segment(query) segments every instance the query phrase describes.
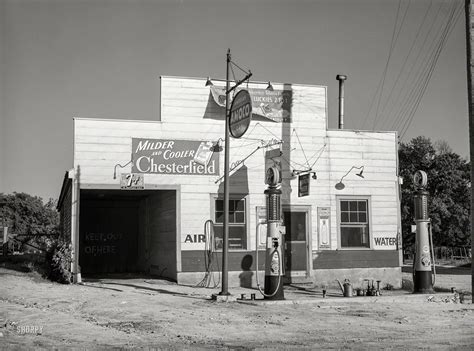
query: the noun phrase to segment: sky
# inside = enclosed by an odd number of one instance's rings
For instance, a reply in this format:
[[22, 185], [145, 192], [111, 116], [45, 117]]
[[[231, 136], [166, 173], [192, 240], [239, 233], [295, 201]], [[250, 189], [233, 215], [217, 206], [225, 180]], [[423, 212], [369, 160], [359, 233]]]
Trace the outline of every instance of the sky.
[[73, 166], [73, 117], [149, 120], [159, 120], [160, 76], [208, 77], [225, 78], [226, 52], [230, 47], [233, 61], [253, 72], [252, 80], [328, 86], [329, 128], [336, 128], [338, 111], [338, 73], [349, 76], [345, 84], [345, 129], [398, 130], [401, 142], [406, 142], [419, 135], [447, 142], [455, 152], [466, 158], [469, 154], [465, 19], [462, 1], [410, 0], [149, 0], [0, 0], [0, 192], [25, 192], [45, 198], [58, 198], [64, 173]]

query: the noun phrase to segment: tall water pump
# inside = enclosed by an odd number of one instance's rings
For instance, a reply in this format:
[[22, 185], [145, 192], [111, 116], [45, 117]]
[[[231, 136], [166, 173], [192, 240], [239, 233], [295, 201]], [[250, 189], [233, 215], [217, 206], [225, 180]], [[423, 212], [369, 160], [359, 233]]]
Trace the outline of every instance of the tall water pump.
[[426, 190], [427, 180], [427, 174], [420, 170], [415, 173], [413, 178], [415, 186], [417, 190], [414, 197], [414, 206], [416, 229], [415, 252], [413, 266], [413, 280], [414, 288], [413, 293], [433, 293], [433, 288], [432, 265], [434, 264], [431, 253], [432, 251], [431, 224], [428, 212], [428, 198], [429, 194]]

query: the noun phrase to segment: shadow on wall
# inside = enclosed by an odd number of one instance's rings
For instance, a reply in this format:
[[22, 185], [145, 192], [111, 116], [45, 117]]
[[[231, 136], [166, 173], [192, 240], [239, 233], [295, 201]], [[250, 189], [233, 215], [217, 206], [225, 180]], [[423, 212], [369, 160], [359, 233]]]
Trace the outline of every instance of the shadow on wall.
[[252, 288], [252, 282], [254, 273], [251, 271], [251, 267], [253, 263], [253, 256], [249, 254], [245, 255], [242, 259], [241, 265], [242, 271], [239, 276], [240, 282], [240, 287], [251, 288]]
[[[248, 176], [248, 170], [246, 166], [242, 165], [241, 167], [229, 176], [229, 183], [230, 193], [233, 197], [233, 199], [238, 199], [235, 197], [239, 194], [243, 196], [239, 199], [243, 198], [249, 193]], [[222, 181], [219, 186], [218, 191], [219, 195], [223, 196], [224, 192], [224, 182]]]

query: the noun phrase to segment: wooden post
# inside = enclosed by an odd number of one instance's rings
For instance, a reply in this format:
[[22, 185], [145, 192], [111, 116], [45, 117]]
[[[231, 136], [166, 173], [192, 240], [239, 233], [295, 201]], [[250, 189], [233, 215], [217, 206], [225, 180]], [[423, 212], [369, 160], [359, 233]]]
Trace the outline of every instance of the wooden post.
[[[465, 23], [466, 27], [467, 71], [468, 106], [469, 120], [470, 157], [471, 163], [471, 180], [474, 179], [474, 170], [473, 166], [474, 154], [474, 128], [473, 111], [474, 109], [473, 105], [474, 99], [472, 86], [473, 64], [473, 47], [472, 43], [473, 37], [472, 29], [474, 24], [473, 12], [471, 0], [465, 0]], [[471, 186], [471, 257], [474, 252], [474, 199], [474, 188]], [[474, 291], [474, 266], [472, 263], [472, 256], [471, 258], [471, 291]]]

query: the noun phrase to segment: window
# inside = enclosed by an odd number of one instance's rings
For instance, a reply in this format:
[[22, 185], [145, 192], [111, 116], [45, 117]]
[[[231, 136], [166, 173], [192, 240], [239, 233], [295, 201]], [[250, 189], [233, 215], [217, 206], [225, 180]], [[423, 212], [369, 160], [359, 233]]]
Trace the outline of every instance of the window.
[[[229, 250], [239, 250], [247, 248], [247, 237], [246, 214], [246, 204], [245, 199], [229, 199]], [[215, 245], [215, 249], [221, 250], [223, 242], [223, 230], [224, 208], [224, 203], [223, 199], [215, 199], [215, 225], [214, 229]]]
[[339, 199], [339, 212], [340, 234], [340, 244], [341, 248], [370, 248], [369, 221], [369, 199]]

